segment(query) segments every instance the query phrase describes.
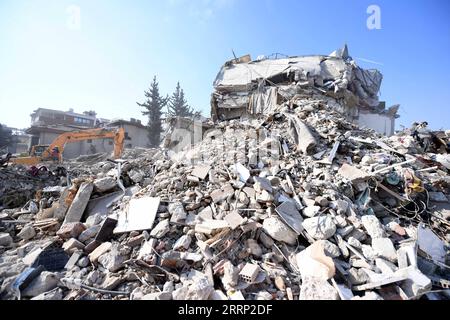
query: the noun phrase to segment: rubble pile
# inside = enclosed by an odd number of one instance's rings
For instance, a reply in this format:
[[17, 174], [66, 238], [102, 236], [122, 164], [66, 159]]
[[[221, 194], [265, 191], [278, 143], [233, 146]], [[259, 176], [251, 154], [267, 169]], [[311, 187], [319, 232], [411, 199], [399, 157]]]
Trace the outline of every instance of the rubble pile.
[[[448, 132], [427, 132], [420, 125], [387, 138], [369, 129], [360, 128], [342, 111], [347, 102], [307, 86], [292, 94], [259, 117], [222, 121], [209, 126], [198, 143], [177, 147], [177, 152], [169, 148], [127, 150], [122, 159], [113, 161], [101, 154], [83, 157], [64, 163], [68, 173], [55, 184], [39, 187], [28, 207], [3, 208], [0, 215], [0, 298], [44, 300], [75, 299], [194, 300], [282, 300], [434, 299], [448, 299], [449, 273], [449, 226], [450, 222]], [[7, 175], [13, 168], [0, 168], [0, 175]]]
[[5, 208], [15, 208], [26, 205], [29, 200], [33, 199], [36, 191], [47, 186], [54, 186], [60, 183], [60, 178], [65, 175], [57, 170], [54, 172], [49, 171], [46, 167], [42, 167], [39, 171], [36, 167], [28, 168], [21, 166], [16, 167], [0, 168], [0, 207]]

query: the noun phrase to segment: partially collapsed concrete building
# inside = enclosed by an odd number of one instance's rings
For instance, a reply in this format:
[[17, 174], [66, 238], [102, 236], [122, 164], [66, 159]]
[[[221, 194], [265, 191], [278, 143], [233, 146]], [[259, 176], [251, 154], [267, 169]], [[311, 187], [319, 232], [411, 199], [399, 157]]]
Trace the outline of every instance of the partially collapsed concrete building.
[[298, 103], [307, 105], [309, 97], [316, 98], [321, 95], [324, 103], [346, 115], [348, 119], [360, 125], [374, 129], [378, 132], [389, 136], [393, 134], [399, 105], [395, 105], [388, 109], [385, 108], [385, 102], [379, 101], [378, 95], [383, 77], [378, 70], [360, 68], [348, 54], [347, 45], [345, 47], [326, 56], [322, 55], [300, 56], [277, 59], [270, 59], [263, 57], [254, 60], [248, 55], [227, 62], [223, 65], [214, 82], [214, 90], [211, 101], [211, 115], [214, 120], [226, 120], [259, 116], [275, 110], [281, 105]]

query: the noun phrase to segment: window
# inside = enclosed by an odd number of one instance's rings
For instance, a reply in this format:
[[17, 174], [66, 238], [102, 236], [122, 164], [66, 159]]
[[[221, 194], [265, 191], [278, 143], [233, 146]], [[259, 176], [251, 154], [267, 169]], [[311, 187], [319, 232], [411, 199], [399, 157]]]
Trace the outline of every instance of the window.
[[127, 143], [126, 148], [132, 148], [132, 144], [128, 144]]
[[90, 123], [89, 119], [82, 118], [78, 117], [75, 117], [74, 120], [74, 122], [84, 124], [88, 124]]
[[129, 132], [125, 132], [125, 140], [131, 140], [131, 138], [128, 133]]

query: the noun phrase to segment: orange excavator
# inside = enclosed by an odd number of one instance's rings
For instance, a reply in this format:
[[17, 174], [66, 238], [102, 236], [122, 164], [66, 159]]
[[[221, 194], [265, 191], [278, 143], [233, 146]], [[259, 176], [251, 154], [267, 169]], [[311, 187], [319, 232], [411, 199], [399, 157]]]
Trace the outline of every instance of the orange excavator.
[[[28, 157], [10, 158], [10, 162], [17, 164], [30, 165], [35, 165], [44, 161], [56, 160], [61, 163], [62, 159], [62, 156], [66, 143], [81, 141], [91, 139], [114, 139], [114, 158], [116, 159], [121, 157], [123, 150], [125, 136], [125, 132], [124, 128], [112, 129], [99, 128], [101, 129], [93, 129], [71, 132], [67, 132], [60, 135], [48, 146], [45, 146], [45, 149], [37, 155], [32, 152], [32, 155]], [[31, 149], [35, 151], [35, 148]]]

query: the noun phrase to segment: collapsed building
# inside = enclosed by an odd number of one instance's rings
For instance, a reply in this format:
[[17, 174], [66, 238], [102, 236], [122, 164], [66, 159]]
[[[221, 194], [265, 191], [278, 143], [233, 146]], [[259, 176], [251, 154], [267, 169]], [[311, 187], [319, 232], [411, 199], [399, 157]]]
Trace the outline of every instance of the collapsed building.
[[252, 61], [249, 55], [226, 62], [222, 67], [213, 84], [214, 88], [211, 101], [211, 113], [213, 120], [227, 120], [265, 115], [276, 110], [278, 106], [291, 101], [296, 97], [303, 99], [307, 96], [320, 96], [329, 107], [341, 112], [350, 120], [362, 126], [374, 129], [378, 132], [389, 136], [393, 134], [399, 105], [395, 105], [386, 110], [385, 102], [379, 101], [378, 96], [383, 76], [378, 70], [360, 68], [348, 54], [347, 46], [326, 56], [320, 55], [290, 57], [275, 59], [270, 59], [263, 57]]
[[[196, 121], [185, 119], [170, 119], [164, 142], [160, 148], [125, 150], [121, 160], [111, 161], [109, 154], [101, 153], [71, 159], [63, 164], [45, 163], [39, 169], [5, 164], [0, 169], [0, 299], [65, 300], [115, 299], [121, 300], [376, 300], [449, 299], [450, 275], [448, 271], [450, 264], [450, 131], [431, 132], [423, 122], [389, 137], [368, 128], [359, 127], [354, 118], [365, 108], [372, 112], [376, 111], [378, 84], [365, 99], [358, 95], [357, 79], [350, 85], [342, 78], [327, 89], [330, 79], [328, 75], [303, 88], [303, 80], [284, 88], [281, 80], [269, 79], [278, 86], [262, 85], [263, 94], [252, 92], [249, 103], [242, 103], [236, 108], [223, 107], [237, 96], [236, 92], [213, 95], [213, 116], [223, 121]], [[332, 57], [320, 64], [326, 74], [334, 72], [337, 64], [345, 74], [349, 61], [340, 57]], [[289, 92], [289, 99], [275, 102], [283, 91]]]

